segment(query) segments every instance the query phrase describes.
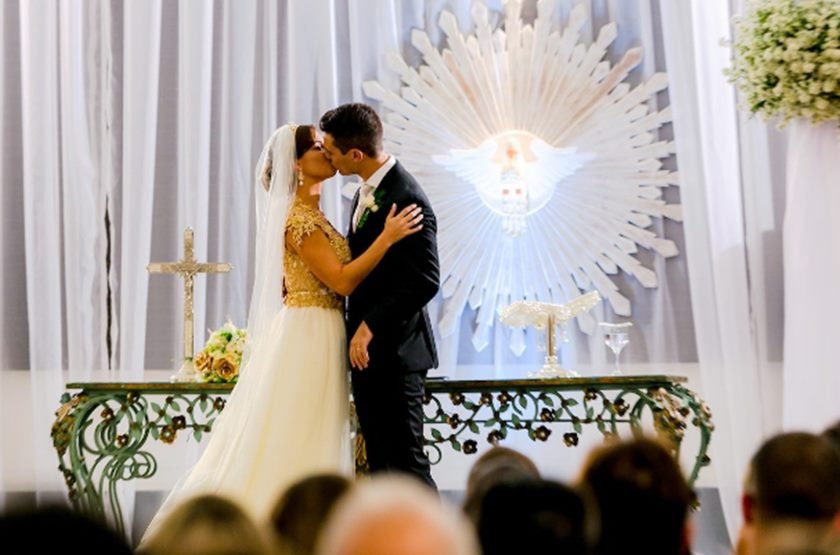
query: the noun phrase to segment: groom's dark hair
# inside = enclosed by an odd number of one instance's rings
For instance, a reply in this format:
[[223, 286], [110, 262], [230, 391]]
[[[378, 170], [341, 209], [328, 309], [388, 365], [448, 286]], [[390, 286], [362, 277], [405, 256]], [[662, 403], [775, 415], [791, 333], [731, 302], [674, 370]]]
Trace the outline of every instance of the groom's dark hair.
[[383, 127], [380, 118], [371, 106], [361, 103], [348, 103], [340, 106], [325, 113], [321, 118], [319, 124], [321, 130], [325, 133], [329, 133], [333, 138], [334, 144], [343, 154], [354, 147], [366, 155], [372, 157], [377, 157], [382, 148]]

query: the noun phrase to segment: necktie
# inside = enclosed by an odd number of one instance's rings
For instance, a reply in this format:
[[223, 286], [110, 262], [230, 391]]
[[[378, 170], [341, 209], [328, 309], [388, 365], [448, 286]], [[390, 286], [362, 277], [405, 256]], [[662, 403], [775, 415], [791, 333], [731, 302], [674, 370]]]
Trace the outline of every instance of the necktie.
[[364, 203], [365, 197], [369, 195], [374, 191], [375, 187], [367, 184], [364, 184], [361, 186], [359, 198], [354, 214], [353, 221], [353, 228], [354, 232], [355, 232], [362, 214], [363, 214], [366, 207]]

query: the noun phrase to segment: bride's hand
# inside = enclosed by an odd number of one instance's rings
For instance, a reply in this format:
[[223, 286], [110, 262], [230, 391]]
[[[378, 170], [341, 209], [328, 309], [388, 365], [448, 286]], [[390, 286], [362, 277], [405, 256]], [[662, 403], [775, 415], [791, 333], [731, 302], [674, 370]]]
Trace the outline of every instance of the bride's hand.
[[387, 240], [389, 244], [393, 244], [402, 239], [408, 236], [418, 232], [423, 228], [422, 222], [423, 218], [422, 209], [414, 203], [404, 208], [398, 213], [396, 213], [396, 204], [393, 204], [386, 219], [382, 235]]

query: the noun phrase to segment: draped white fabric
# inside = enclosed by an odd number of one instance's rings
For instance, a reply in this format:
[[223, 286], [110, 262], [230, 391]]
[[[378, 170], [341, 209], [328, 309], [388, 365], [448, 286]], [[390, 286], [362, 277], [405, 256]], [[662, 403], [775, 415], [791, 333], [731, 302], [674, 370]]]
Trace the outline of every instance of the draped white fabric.
[[728, 36], [728, 9], [723, 3], [663, 3], [663, 19], [674, 110], [677, 153], [681, 173], [689, 272], [698, 354], [706, 399], [714, 409], [717, 426], [712, 447], [717, 481], [730, 534], [734, 534], [740, 523], [739, 501], [741, 480], [749, 458], [772, 423], [764, 419], [763, 405], [779, 399], [764, 399], [761, 385], [764, 368], [759, 360], [754, 329], [753, 301], [764, 302], [751, 294], [744, 219], [745, 215], [741, 185], [737, 117], [734, 91], [726, 82], [721, 69], [727, 65], [728, 52], [718, 46], [720, 39]]
[[21, 69], [19, 106], [22, 114], [22, 131], [23, 155], [20, 161], [23, 169], [24, 219], [26, 254], [26, 283], [29, 348], [31, 356], [31, 368], [47, 371], [63, 368], [64, 355], [63, 341], [64, 320], [55, 316], [62, 312], [62, 258], [59, 228], [61, 219], [59, 108], [58, 11], [56, 3], [46, 0], [21, 3], [19, 12]]
[[[32, 383], [25, 446], [8, 465], [5, 454], [21, 442], [18, 428], [0, 424], [0, 491], [62, 491], [47, 432], [63, 382], [113, 368], [121, 379], [142, 379], [144, 369], [176, 368], [181, 352], [181, 281], [173, 276], [148, 276], [146, 263], [180, 259], [183, 227], [194, 228], [197, 259], [232, 262], [230, 274], [197, 277], [195, 301], [196, 344], [228, 318], [244, 326], [253, 271], [252, 172], [259, 150], [273, 129], [287, 121], [316, 122], [322, 112], [342, 102], [365, 99], [360, 85], [369, 78], [398, 87], [383, 58], [389, 50], [399, 50], [410, 60], [419, 60], [409, 41], [411, 28], [426, 28], [434, 41], [444, 40], [436, 22], [442, 9], [454, 11], [462, 30], [470, 30], [469, 3], [456, 0], [330, 0], [118, 1], [8, 0], [0, 5], [0, 157], [2, 227], [0, 231], [2, 331], [0, 335], [0, 369], [31, 369], [3, 380], [0, 422], [7, 422], [21, 404], [7, 402], [9, 387], [23, 376], [44, 373]], [[663, 138], [676, 137], [677, 158], [665, 162], [680, 171], [681, 188], [665, 191], [669, 200], [681, 200], [686, 224], [656, 222], [656, 233], [676, 241], [681, 255], [666, 261], [645, 252], [640, 257], [661, 277], [658, 289], [646, 289], [631, 278], [619, 276], [616, 284], [634, 302], [634, 334], [624, 356], [641, 371], [654, 367], [677, 374], [699, 362], [701, 371], [688, 386], [703, 393], [715, 412], [714, 467], [731, 532], [737, 526], [739, 482], [749, 454], [762, 437], [780, 426], [781, 290], [781, 219], [784, 185], [779, 169], [786, 145], [775, 131], [736, 114], [734, 93], [721, 74], [729, 53], [718, 42], [729, 34], [728, 1], [560, 0], [554, 19], [561, 25], [575, 4], [584, 3], [590, 20], [584, 34], [589, 41], [606, 22], [617, 21], [620, 32], [608, 55], [614, 63], [631, 45], [644, 47], [645, 60], [628, 78], [635, 85], [659, 70], [669, 73], [670, 89], [651, 101], [658, 108], [672, 105], [676, 123], [662, 131]], [[470, 341], [472, 313], [463, 316], [461, 333], [441, 340], [442, 372], [452, 376], [482, 375], [515, 376], [540, 359], [531, 340], [526, 356], [518, 360], [507, 348], [506, 331], [498, 326], [487, 350], [474, 353]], [[601, 366], [608, 360], [601, 341], [576, 332], [563, 348], [563, 364]], [[347, 227], [346, 205], [336, 181], [325, 186], [324, 209], [340, 230]], [[535, 15], [536, 1], [524, 1], [526, 19]], [[501, 11], [501, 0], [490, 0], [490, 10]], [[43, 460], [42, 468], [21, 461]]]
[[834, 329], [840, 329], [840, 296], [836, 291], [836, 277], [840, 271], [840, 248], [836, 239], [840, 234], [840, 221], [837, 217], [837, 208], [840, 204], [840, 192], [837, 187], [837, 177], [840, 173], [840, 144], [836, 122], [828, 122], [815, 128], [808, 121], [795, 121], [790, 136], [790, 150], [787, 178], [787, 198], [784, 237], [785, 278], [784, 399], [784, 427], [820, 432], [840, 418], [837, 402], [837, 393], [840, 389], [840, 374], [837, 370], [837, 352], [833, 345]]
[[[189, 139], [177, 141], [177, 183], [205, 184], [209, 182], [210, 164], [210, 132], [211, 98], [207, 91], [211, 91], [213, 28], [213, 5], [199, 0], [186, 0], [178, 4], [178, 67], [185, 69], [178, 72], [177, 103], [177, 135]], [[209, 208], [209, 187], [194, 187], [178, 188], [177, 229], [191, 228], [201, 230], [208, 230]], [[199, 260], [207, 260], [208, 246], [208, 237], [205, 232], [194, 239], [195, 256]], [[194, 316], [194, 328], [201, 331], [206, 328], [206, 305], [202, 302], [196, 309]], [[206, 298], [206, 280], [200, 279], [196, 283], [195, 296], [200, 299]]]
[[121, 28], [123, 32], [122, 135], [122, 171], [120, 176], [121, 210], [114, 218], [119, 256], [114, 258], [118, 261], [119, 365], [125, 379], [138, 378], [144, 366], [146, 348], [145, 335], [149, 277], [145, 269], [151, 253], [153, 208], [156, 177], [156, 148], [158, 136], [158, 113], [161, 37], [161, 1], [153, 0], [140, 3], [126, 3], [124, 17]]

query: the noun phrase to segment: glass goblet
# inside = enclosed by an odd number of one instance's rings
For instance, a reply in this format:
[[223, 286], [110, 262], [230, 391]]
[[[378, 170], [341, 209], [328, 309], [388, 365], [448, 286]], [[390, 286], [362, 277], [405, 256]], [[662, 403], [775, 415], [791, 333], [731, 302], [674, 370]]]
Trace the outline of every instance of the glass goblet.
[[621, 352], [629, 342], [629, 333], [632, 326], [632, 322], [614, 323], [600, 322], [599, 327], [604, 335], [604, 339], [605, 345], [614, 353], [614, 368], [611, 374], [613, 376], [618, 376], [622, 375], [619, 362]]

